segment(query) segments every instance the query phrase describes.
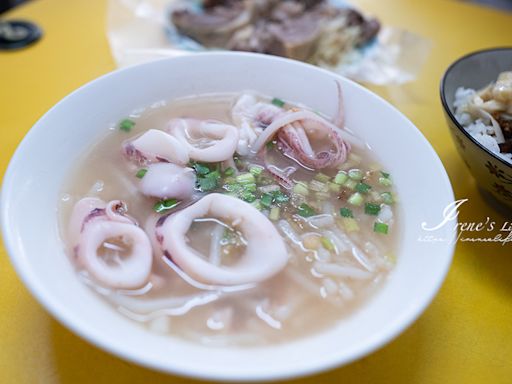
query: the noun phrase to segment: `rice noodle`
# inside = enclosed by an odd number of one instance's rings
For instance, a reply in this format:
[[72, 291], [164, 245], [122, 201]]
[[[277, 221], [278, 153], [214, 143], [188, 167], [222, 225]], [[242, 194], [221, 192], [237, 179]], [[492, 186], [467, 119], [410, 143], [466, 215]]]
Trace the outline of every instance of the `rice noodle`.
[[218, 267], [221, 263], [221, 240], [225, 231], [225, 227], [224, 227], [216, 223], [215, 227], [211, 233], [210, 249], [209, 258], [209, 262]]
[[[163, 315], [172, 316], [181, 316], [187, 313], [193, 308], [210, 303], [219, 299], [220, 295], [219, 293], [207, 293], [205, 294], [199, 295], [182, 302], [181, 305], [177, 305], [173, 307], [162, 308], [151, 312], [147, 314], [142, 314], [134, 312], [123, 305], [119, 306], [118, 310], [129, 317], [141, 322], [146, 322], [161, 316]], [[141, 305], [143, 301], [137, 300]], [[131, 305], [135, 305], [135, 303], [130, 303]]]
[[314, 263], [314, 269], [319, 273], [323, 275], [329, 275], [331, 276], [347, 278], [359, 280], [364, 280], [372, 278], [372, 274], [366, 271], [353, 267], [347, 266], [343, 266], [338, 264], [330, 263], [323, 263], [318, 261]]
[[250, 284], [246, 284], [227, 286], [210, 285], [201, 283], [197, 281], [189, 276], [184, 272], [173, 262], [168, 258], [162, 255], [162, 260], [180, 277], [186, 282], [193, 287], [201, 289], [210, 291], [231, 292], [236, 292], [254, 288], [257, 284], [252, 283]]
[[273, 328], [278, 330], [282, 328], [282, 326], [281, 322], [273, 317], [266, 311], [265, 312], [264, 306], [268, 306], [268, 300], [264, 300], [264, 301], [256, 306], [256, 313], [258, 317], [268, 325]]
[[339, 292], [344, 299], [348, 300], [352, 300], [354, 297], [354, 293], [350, 287], [346, 284], [343, 282], [339, 282], [338, 284], [339, 288]]
[[355, 259], [357, 261], [366, 269], [370, 272], [373, 272], [375, 269], [375, 265], [368, 259], [363, 251], [343, 232], [339, 231], [338, 233], [330, 232], [328, 235], [336, 242], [340, 241], [348, 246], [351, 251], [351, 253]]
[[306, 222], [312, 227], [316, 229], [332, 226], [335, 224], [334, 217], [330, 214], [320, 214], [318, 215], [312, 216], [308, 218], [306, 218]]
[[305, 289], [311, 294], [315, 296], [319, 296], [320, 294], [319, 287], [313, 282], [295, 269], [291, 267], [285, 270], [286, 275], [295, 283], [301, 287]]
[[278, 227], [282, 232], [293, 244], [293, 245], [298, 246], [301, 250], [306, 251], [308, 251], [304, 246], [299, 236], [294, 230], [289, 222], [283, 219], [284, 220], [279, 220], [277, 224]]

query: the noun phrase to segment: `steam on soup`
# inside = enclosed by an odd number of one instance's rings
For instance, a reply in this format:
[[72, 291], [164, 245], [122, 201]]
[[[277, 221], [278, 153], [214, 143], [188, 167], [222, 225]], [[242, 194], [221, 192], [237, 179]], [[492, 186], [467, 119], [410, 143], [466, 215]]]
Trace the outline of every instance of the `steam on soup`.
[[62, 230], [69, 253], [81, 279], [95, 290], [119, 312], [153, 330], [213, 345], [254, 345], [286, 341], [322, 330], [354, 311], [380, 286], [393, 265], [398, 233], [392, 176], [381, 168], [366, 144], [345, 127], [340, 89], [340, 105], [338, 115], [330, 119], [304, 107], [253, 93], [196, 96], [157, 104], [134, 113], [110, 130], [80, 161], [65, 187], [61, 213]]

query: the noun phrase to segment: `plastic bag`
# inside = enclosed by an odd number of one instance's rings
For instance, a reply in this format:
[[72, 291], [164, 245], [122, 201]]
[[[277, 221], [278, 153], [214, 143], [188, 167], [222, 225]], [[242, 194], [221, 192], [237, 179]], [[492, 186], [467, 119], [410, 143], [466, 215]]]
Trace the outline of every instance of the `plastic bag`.
[[[108, 37], [113, 56], [119, 67], [131, 65], [164, 57], [177, 56], [207, 50], [198, 43], [177, 33], [170, 20], [170, 12], [179, 0], [109, 0], [108, 19]], [[363, 47], [354, 49], [343, 55], [339, 63], [335, 66], [321, 65], [324, 67], [354, 80], [370, 84], [381, 85], [400, 84], [414, 80], [426, 59], [430, 50], [430, 41], [410, 32], [385, 26], [381, 30], [374, 42]], [[343, 0], [331, 0], [335, 5], [342, 7], [348, 5]]]

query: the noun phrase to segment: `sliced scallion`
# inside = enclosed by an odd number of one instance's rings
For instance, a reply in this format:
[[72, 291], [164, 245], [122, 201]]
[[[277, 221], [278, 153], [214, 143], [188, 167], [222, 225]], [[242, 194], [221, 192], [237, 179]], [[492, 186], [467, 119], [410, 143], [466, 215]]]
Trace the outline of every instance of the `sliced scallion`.
[[364, 200], [363, 196], [358, 192], [357, 192], [353, 194], [347, 200], [349, 204], [356, 206], [361, 206]]
[[347, 180], [346, 180], [344, 184], [343, 184], [345, 188], [347, 188], [351, 190], [354, 190], [356, 187], [358, 183], [356, 180], [349, 179]]
[[374, 232], [382, 234], [387, 234], [389, 229], [388, 225], [384, 223], [379, 222], [375, 222], [374, 225]]
[[224, 175], [226, 176], [230, 176], [234, 175], [235, 171], [234, 168], [230, 167], [229, 167], [225, 170], [224, 171]]
[[346, 232], [355, 232], [360, 230], [359, 226], [357, 222], [354, 218], [344, 217], [342, 219], [343, 226]]
[[348, 177], [347, 173], [344, 171], [339, 171], [335, 177], [334, 179], [334, 183], [341, 185], [345, 183], [347, 181]]
[[316, 214], [314, 209], [312, 207], [305, 203], [302, 203], [298, 208], [298, 214], [303, 217], [308, 217], [312, 216]]
[[353, 213], [351, 209], [345, 207], [341, 207], [343, 208], [340, 208], [340, 214], [342, 217], [349, 218], [354, 218]]
[[316, 180], [311, 180], [309, 184], [309, 189], [318, 192], [328, 192], [329, 189], [327, 184], [323, 182]]
[[241, 174], [236, 177], [236, 181], [241, 184], [254, 184], [256, 180], [255, 179], [254, 175], [251, 173], [243, 173], [245, 174]]
[[243, 191], [240, 196], [242, 200], [243, 200], [250, 203], [254, 202], [256, 199], [256, 198], [255, 194], [249, 191]]
[[366, 203], [364, 208], [365, 214], [374, 216], [378, 215], [381, 209], [380, 205], [379, 204], [371, 203]]
[[314, 176], [314, 180], [315, 179], [321, 182], [326, 183], [331, 180], [331, 177], [320, 172]]
[[295, 186], [294, 185], [293, 192], [304, 196], [308, 196], [309, 195], [309, 191], [307, 186], [306, 184], [302, 182], [298, 182]]
[[353, 180], [359, 181], [363, 179], [364, 175], [364, 174], [361, 170], [357, 169], [352, 169], [348, 171], [348, 177]]
[[273, 192], [273, 195], [275, 202], [280, 203], [285, 203], [289, 201], [289, 196], [286, 194], [280, 191], [277, 191]]
[[392, 194], [389, 192], [382, 192], [380, 195], [384, 203], [389, 205], [394, 203], [394, 200]]
[[272, 194], [268, 193], [266, 193], [262, 195], [260, 199], [261, 203], [264, 207], [270, 208], [270, 205], [271, 207], [273, 201], [273, 197]]
[[135, 125], [135, 123], [133, 120], [127, 119], [123, 119], [119, 124], [119, 129], [125, 132], [130, 132]]
[[272, 207], [270, 211], [269, 218], [269, 219], [273, 221], [277, 221], [279, 219], [280, 215], [280, 208], [278, 207]]
[[260, 166], [256, 165], [254, 165], [249, 168], [250, 173], [257, 177], [258, 176], [262, 173], [264, 168]]
[[274, 97], [271, 101], [272, 104], [276, 106], [281, 108], [284, 107], [285, 103], [284, 101], [278, 98]]
[[358, 192], [365, 194], [369, 192], [372, 187], [369, 185], [363, 182], [359, 182], [355, 187], [355, 190]]
[[328, 185], [330, 191], [336, 193], [340, 192], [341, 188], [341, 185], [331, 182], [329, 182]]
[[140, 179], [142, 179], [144, 177], [148, 170], [146, 169], [139, 169], [135, 176]]
[[379, 184], [380, 184], [386, 187], [391, 187], [393, 183], [392, 182], [390, 179], [382, 177], [380, 177], [379, 180]]

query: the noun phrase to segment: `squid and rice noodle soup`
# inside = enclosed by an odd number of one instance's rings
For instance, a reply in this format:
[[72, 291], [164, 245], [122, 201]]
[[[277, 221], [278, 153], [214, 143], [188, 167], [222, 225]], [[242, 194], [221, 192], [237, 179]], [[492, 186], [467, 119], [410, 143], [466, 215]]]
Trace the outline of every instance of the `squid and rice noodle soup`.
[[62, 191], [60, 220], [64, 242], [80, 279], [123, 315], [155, 332], [173, 335], [204, 344], [251, 346], [288, 341], [319, 332], [351, 314], [382, 286], [395, 262], [399, 231], [396, 214], [397, 196], [393, 188], [392, 174], [380, 166], [370, 147], [346, 126], [341, 85], [336, 83], [339, 108], [335, 116], [325, 116], [302, 105], [249, 91], [237, 94], [207, 94], [160, 102], [129, 114], [126, 119], [105, 129], [105, 134], [78, 162]]

